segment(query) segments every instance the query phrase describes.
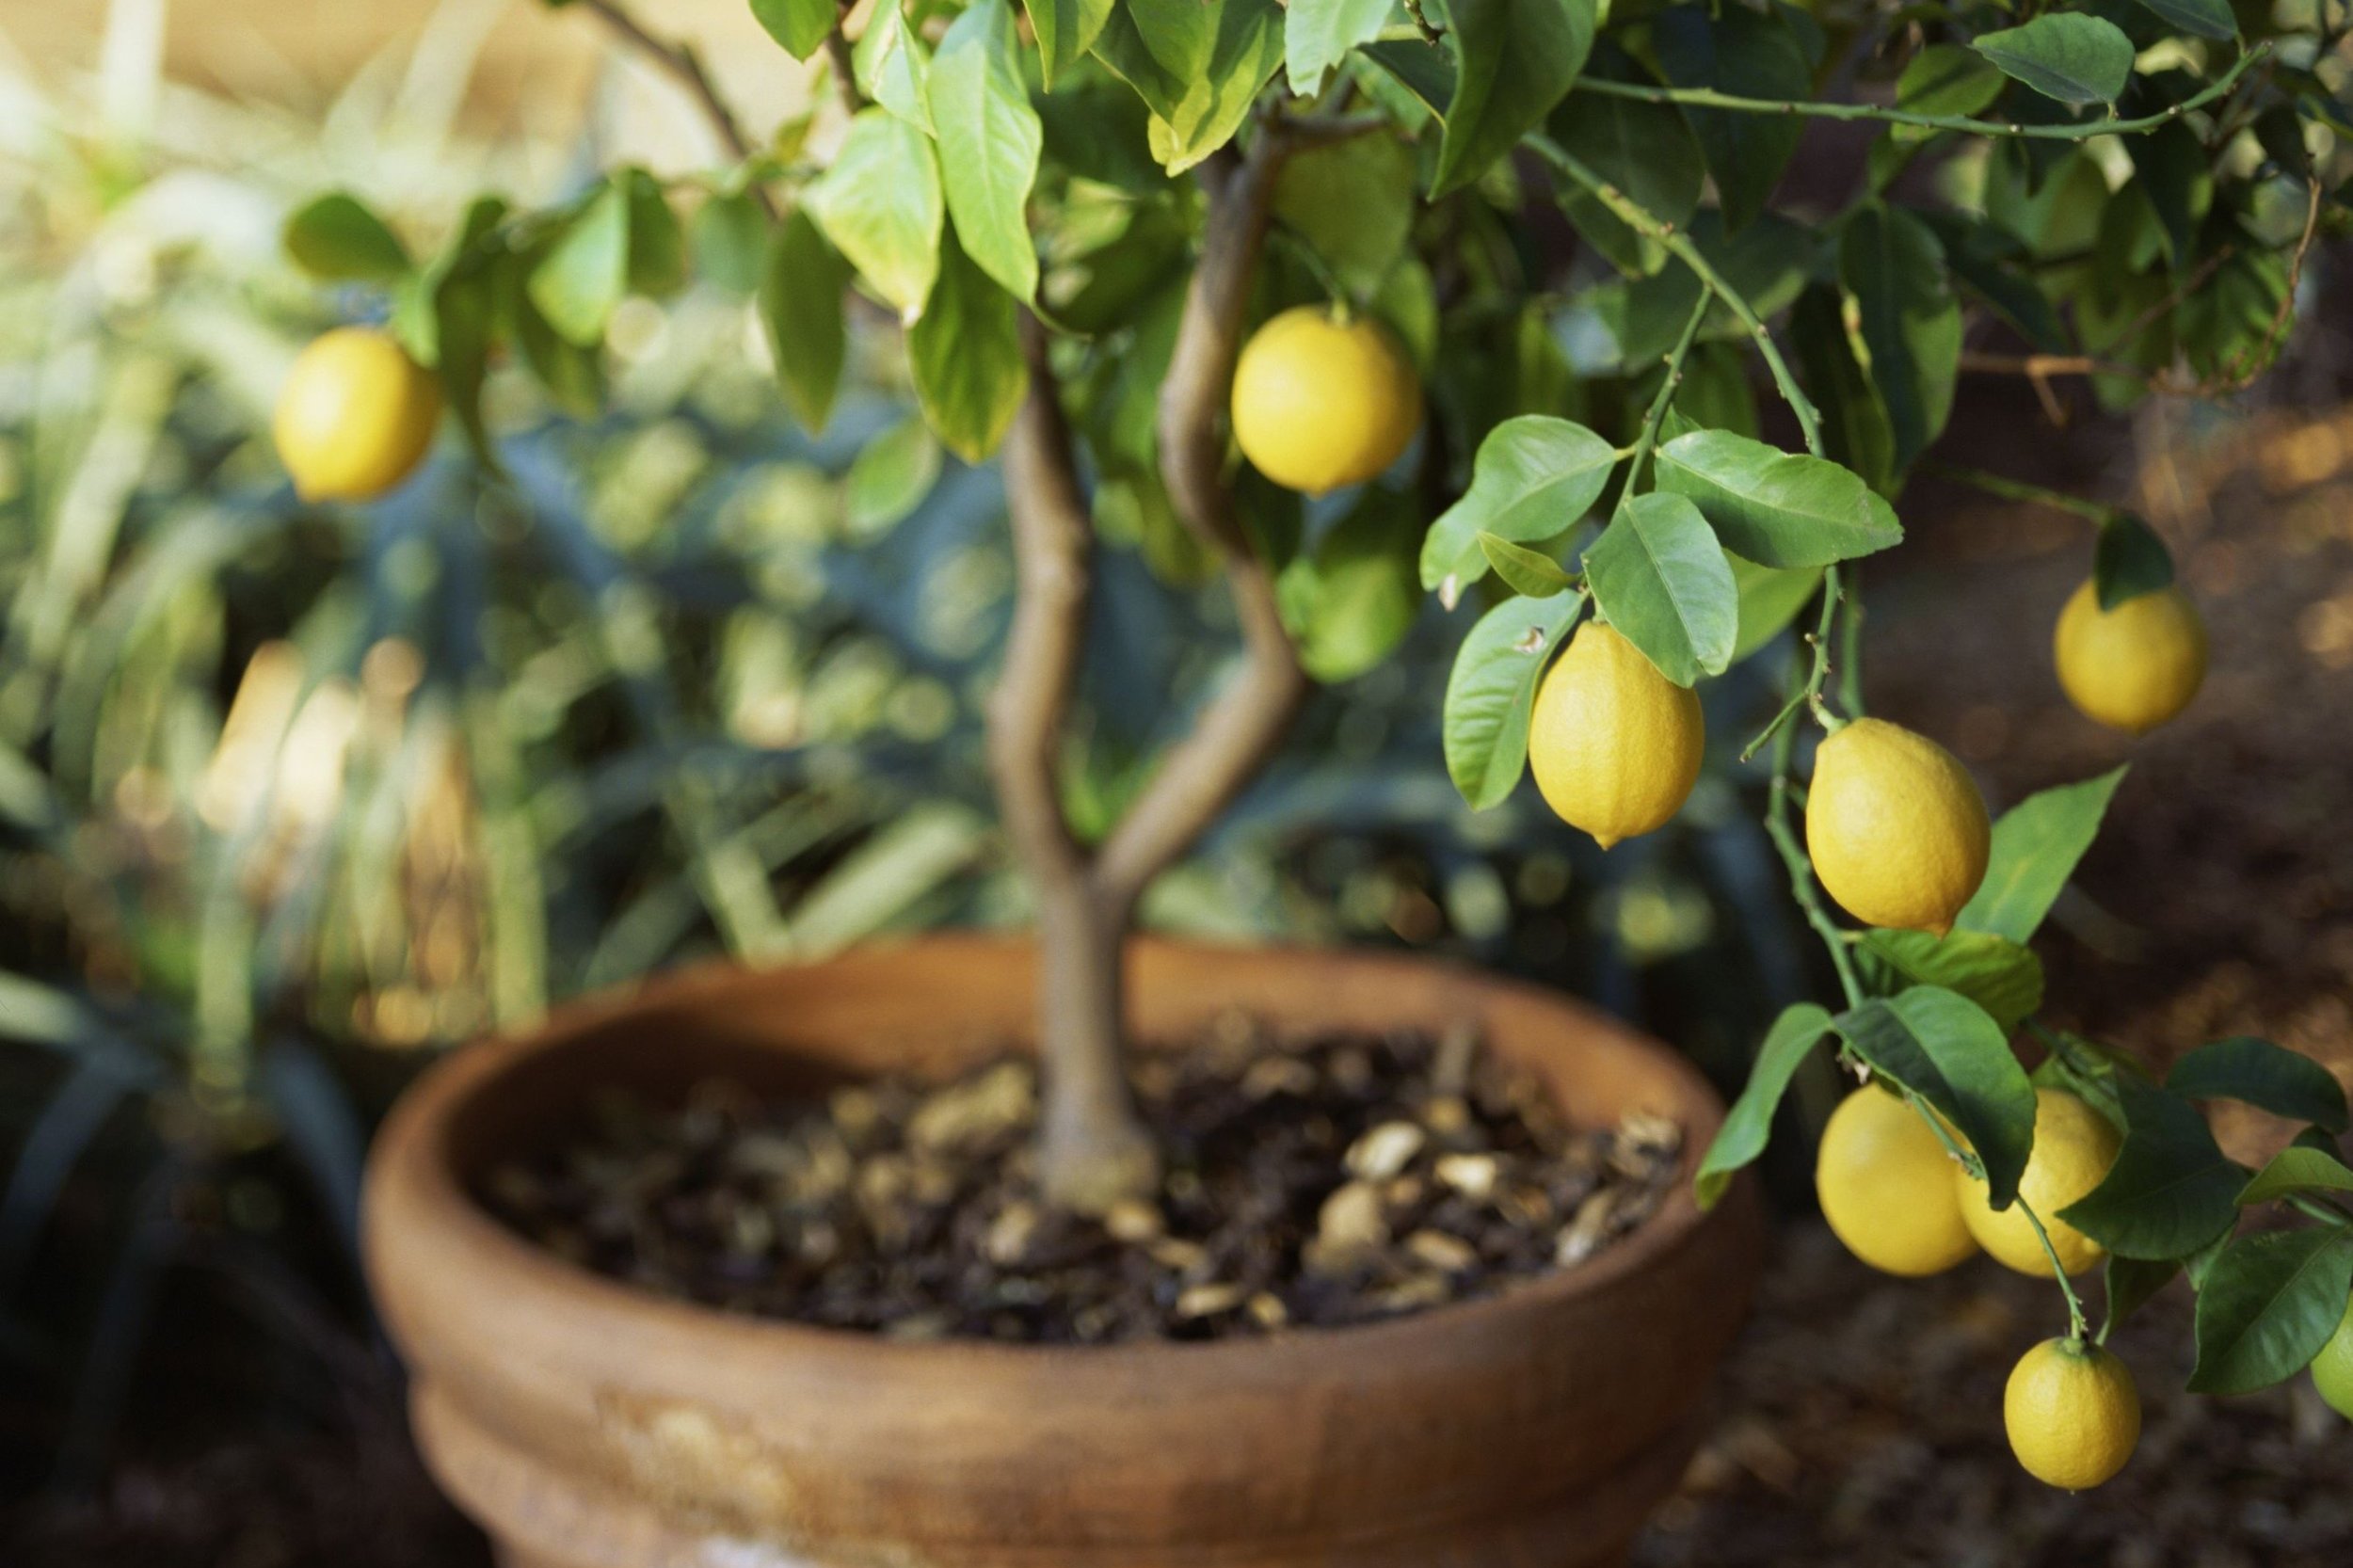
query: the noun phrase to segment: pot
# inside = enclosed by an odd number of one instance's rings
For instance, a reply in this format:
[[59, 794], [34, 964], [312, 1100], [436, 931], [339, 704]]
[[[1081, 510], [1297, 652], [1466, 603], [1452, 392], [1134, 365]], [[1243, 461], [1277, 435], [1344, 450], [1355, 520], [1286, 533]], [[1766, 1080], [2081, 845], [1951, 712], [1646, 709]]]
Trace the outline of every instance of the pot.
[[1705, 1080], [1670, 1049], [1561, 996], [1409, 956], [1137, 941], [1129, 951], [1128, 1005], [1139, 1040], [1180, 1041], [1236, 1007], [1290, 1038], [1338, 1030], [1477, 1024], [1492, 1049], [1542, 1074], [1576, 1123], [1604, 1126], [1637, 1109], [1667, 1114], [1686, 1129], [1682, 1177], [1653, 1218], [1583, 1264], [1481, 1298], [1381, 1323], [1225, 1341], [1075, 1348], [906, 1341], [740, 1317], [652, 1295], [574, 1267], [504, 1228], [473, 1196], [493, 1165], [565, 1128], [607, 1085], [672, 1100], [696, 1079], [722, 1073], [760, 1091], [810, 1090], [890, 1070], [948, 1075], [1024, 1037], [1033, 1014], [1035, 950], [1022, 940], [943, 936], [773, 971], [707, 968], [560, 1012], [535, 1032], [457, 1052], [423, 1076], [388, 1120], [370, 1159], [364, 1208], [366, 1268], [390, 1332], [411, 1370], [415, 1435], [443, 1489], [491, 1533], [508, 1568], [1561, 1568], [1612, 1563], [1687, 1464], [1707, 1380], [1742, 1318], [1761, 1252], [1757, 1202], [1745, 1181], [1707, 1214], [1692, 1202], [1689, 1178], [1722, 1113]]

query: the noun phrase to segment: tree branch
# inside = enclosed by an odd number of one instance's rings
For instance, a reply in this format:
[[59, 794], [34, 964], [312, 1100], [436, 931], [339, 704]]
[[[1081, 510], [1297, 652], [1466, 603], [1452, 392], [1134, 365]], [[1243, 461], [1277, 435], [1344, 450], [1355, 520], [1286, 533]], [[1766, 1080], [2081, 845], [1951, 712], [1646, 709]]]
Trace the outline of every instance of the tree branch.
[[[756, 150], [690, 44], [665, 40], [646, 29], [617, 0], [576, 0], [582, 9], [593, 15], [653, 66], [669, 75], [696, 101], [726, 151], [739, 164], [749, 160]], [[777, 216], [773, 199], [756, 183], [749, 188], [772, 219]]]

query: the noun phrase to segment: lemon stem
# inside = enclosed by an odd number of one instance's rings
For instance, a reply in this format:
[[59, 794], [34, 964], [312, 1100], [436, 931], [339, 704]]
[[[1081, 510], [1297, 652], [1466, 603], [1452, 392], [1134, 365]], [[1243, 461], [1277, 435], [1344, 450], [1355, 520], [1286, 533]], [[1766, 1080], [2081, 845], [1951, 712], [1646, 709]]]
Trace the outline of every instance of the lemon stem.
[[2031, 483], [2015, 480], [1977, 468], [1941, 463], [1923, 464], [1923, 472], [1933, 477], [1965, 485], [1999, 499], [2046, 506], [2082, 517], [2097, 524], [2105, 524], [2120, 515], [2119, 508]]
[[1635, 443], [1628, 453], [1629, 463], [1618, 504], [1621, 510], [1635, 493], [1644, 466], [1654, 451], [1666, 416], [1682, 383], [1685, 363], [1715, 297], [1705, 286], [1699, 292], [1697, 301], [1673, 350], [1664, 358], [1664, 377], [1646, 413]]

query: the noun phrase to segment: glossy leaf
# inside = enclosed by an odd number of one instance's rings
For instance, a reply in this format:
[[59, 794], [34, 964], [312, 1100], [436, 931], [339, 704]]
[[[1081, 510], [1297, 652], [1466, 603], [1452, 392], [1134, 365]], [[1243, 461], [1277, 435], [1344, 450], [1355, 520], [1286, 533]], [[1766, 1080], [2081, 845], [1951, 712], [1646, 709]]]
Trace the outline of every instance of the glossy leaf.
[[386, 281], [408, 272], [411, 259], [396, 235], [373, 211], [346, 192], [331, 192], [305, 203], [288, 217], [280, 236], [287, 254], [311, 276], [324, 281]]
[[[1897, 107], [1909, 112], [1940, 117], [1971, 117], [1989, 107], [2003, 93], [2005, 75], [1989, 58], [1960, 44], [1939, 43], [1929, 45], [1913, 56], [1897, 81]], [[1890, 128], [1897, 138], [1923, 138], [1935, 134], [1924, 128], [1898, 126]]]
[[1941, 938], [1923, 931], [1873, 929], [1865, 933], [1857, 950], [1876, 988], [1891, 995], [1919, 984], [1941, 986], [1968, 998], [2009, 1032], [2041, 1006], [2044, 969], [2032, 951], [1997, 936], [1958, 930]]
[[1488, 569], [1477, 537], [1483, 532], [1515, 543], [1556, 537], [1577, 524], [1599, 496], [1618, 460], [1614, 447], [1585, 426], [1550, 416], [1524, 415], [1499, 423], [1479, 446], [1469, 490], [1433, 523], [1421, 552], [1419, 569], [1422, 587], [1440, 591], [1449, 603]]
[[1513, 598], [1488, 611], [1466, 634], [1450, 672], [1442, 711], [1443, 747], [1449, 775], [1465, 799], [1476, 809], [1493, 808], [1510, 795], [1523, 772], [1533, 700], [1539, 676], [1581, 613], [1585, 597], [1573, 594], [1544, 599]]
[[923, 313], [906, 332], [909, 364], [919, 401], [929, 423], [949, 449], [968, 463], [978, 463], [996, 448], [1010, 425], [1028, 386], [1028, 370], [1019, 344], [1016, 301], [967, 257], [952, 229], [942, 240], [939, 278]]
[[1762, 565], [1780, 568], [1817, 567], [1875, 552], [1901, 541], [1902, 532], [1892, 507], [1850, 471], [1824, 459], [1784, 452], [1760, 441], [1723, 431], [1699, 430], [1680, 435], [1659, 446], [1656, 461], [1658, 488], [1693, 500], [1727, 550]]
[[2226, 41], [2237, 36], [2237, 24], [2229, 0], [2140, 0], [2140, 4], [2156, 16], [2183, 32], [2198, 37]]
[[[1706, 165], [1702, 146], [1682, 114], [1673, 105], [1589, 93], [1573, 94], [1550, 120], [1549, 130], [1566, 151], [1654, 216], [1680, 229], [1692, 221], [1705, 185]], [[1597, 199], [1579, 186], [1570, 185], [1561, 191], [1561, 209], [1586, 238], [1624, 272], [1641, 273], [1655, 270], [1662, 254], [1657, 242], [1640, 237]]]
[[1818, 568], [1774, 568], [1758, 565], [1736, 553], [1727, 552], [1738, 594], [1738, 621], [1733, 656], [1735, 663], [1761, 649], [1785, 630], [1819, 588], [1823, 571]]
[[834, 0], [749, 0], [753, 16], [776, 42], [797, 60], [806, 60], [815, 54], [838, 23], [839, 16]]
[[1274, 0], [1129, 0], [1112, 10], [1095, 42], [1094, 53], [1142, 97], [1154, 115], [1148, 136], [1155, 156], [1172, 175], [1189, 169], [1233, 138], [1259, 91], [1283, 62], [1284, 13]]
[[939, 171], [932, 141], [913, 125], [879, 107], [869, 107], [858, 114], [829, 168], [807, 187], [802, 206], [834, 247], [880, 296], [910, 322], [922, 312], [940, 269], [944, 208]]
[[2217, 1394], [2247, 1393], [2276, 1384], [2304, 1369], [2342, 1320], [2353, 1284], [2353, 1236], [2331, 1226], [2245, 1234], [2233, 1239], [2207, 1269], [2199, 1292], [2196, 1316], [2197, 1362], [2187, 1386], [2192, 1392]]
[[797, 208], [778, 223], [772, 235], [758, 303], [778, 379], [792, 415], [811, 434], [822, 432], [829, 421], [846, 354], [844, 296], [851, 270], [805, 213]]
[[906, 22], [900, 0], [881, 0], [853, 51], [853, 70], [859, 89], [890, 113], [929, 134], [936, 134], [930, 100], [931, 53], [920, 33]]
[[1991, 1204], [1999, 1210], [2012, 1203], [2033, 1140], [2036, 1105], [2033, 1085], [2010, 1049], [2004, 1031], [1980, 1008], [1953, 991], [1923, 985], [1850, 1010], [1836, 1018], [1839, 1032], [1858, 1057], [1927, 1100], [1968, 1141], [1985, 1169]]
[[2228, 1232], [2237, 1218], [2236, 1197], [2246, 1179], [2243, 1171], [2222, 1155], [2202, 1117], [2185, 1098], [2119, 1074], [2112, 1080], [2125, 1121], [2125, 1136], [2115, 1162], [2097, 1188], [2057, 1215], [2119, 1256], [2153, 1261], [2187, 1256]]
[[1737, 590], [1722, 549], [1695, 505], [1683, 496], [1654, 492], [1628, 500], [1583, 557], [1588, 585], [1602, 615], [1671, 680], [1688, 688], [1704, 675], [1720, 674], [1730, 663], [1737, 628]]
[[1956, 919], [1960, 929], [1993, 933], [2021, 944], [2030, 940], [2094, 837], [2126, 769], [2121, 767], [2094, 778], [2041, 792], [2004, 813], [1993, 825], [1988, 871], [1979, 888]]
[[[1732, 95], [1771, 101], [1803, 100], [1812, 94], [1812, 70], [1795, 28], [1782, 12], [1763, 12], [1735, 4], [1711, 11], [1697, 6], [1676, 6], [1657, 12], [1652, 20], [1652, 42], [1671, 84], [1684, 88], [1711, 88]], [[1686, 112], [1714, 179], [1727, 229], [1739, 231], [1762, 213], [1797, 147], [1803, 126], [1797, 117], [1750, 114], [1686, 105]]]
[[1037, 174], [1043, 144], [1043, 131], [1023, 81], [1014, 21], [1007, 0], [979, 0], [957, 18], [941, 40], [929, 74], [929, 94], [947, 206], [965, 253], [1009, 293], [1026, 303], [1034, 296], [1038, 275], [1037, 253], [1027, 225], [1027, 202]]
[[1481, 532], [1478, 536], [1480, 548], [1497, 576], [1516, 593], [1534, 598], [1546, 598], [1572, 587], [1576, 580], [1551, 557], [1502, 538], [1491, 533]]
[[1870, 379], [1890, 417], [1896, 469], [1905, 469], [1943, 432], [1956, 395], [1963, 325], [1960, 303], [1953, 294], [1941, 246], [1929, 227], [1908, 212], [1872, 200], [1850, 215], [1840, 247], [1840, 277], [1856, 306]]
[[2016, 80], [2049, 98], [2070, 104], [2113, 103], [2125, 90], [2137, 54], [2127, 35], [2111, 22], [2085, 14], [2052, 12], [2016, 27], [1985, 34], [1975, 40], [1972, 46]]
[[1024, 0], [1040, 50], [1040, 67], [1043, 83], [1048, 89], [1091, 49], [1112, 11], [1115, 0]]
[[2311, 1194], [2353, 1193], [2353, 1171], [2332, 1151], [2294, 1144], [2278, 1154], [2248, 1182], [2236, 1200], [2240, 1207], [2248, 1207], [2293, 1195]]
[[2174, 581], [2174, 565], [2165, 542], [2138, 517], [2119, 512], [2101, 522], [2095, 542], [2094, 577], [2099, 603], [2103, 610], [2110, 610], [2131, 599], [2169, 587]]
[[1446, 40], [1454, 56], [1455, 72], [1433, 182], [1433, 197], [1440, 197], [1475, 180], [1542, 122], [1569, 91], [1592, 48], [1595, 27], [1594, 0], [1453, 0]]
[[2167, 1079], [2168, 1089], [2189, 1099], [2229, 1098], [2341, 1135], [2348, 1129], [2346, 1096], [2333, 1076], [2314, 1060], [2266, 1040], [2243, 1036], [2213, 1042], [2188, 1052], [2174, 1064]]
[[1328, 76], [1340, 66], [1354, 48], [1377, 38], [1395, 7], [1395, 0], [1290, 0], [1285, 18], [1286, 79], [1293, 95], [1311, 98], [1322, 90]]
[[2103, 1339], [2111, 1334], [2183, 1272], [2177, 1260], [2146, 1261], [2112, 1256], [2105, 1262], [2104, 1280], [2106, 1304]]
[[1768, 1144], [1772, 1120], [1792, 1078], [1817, 1045], [1833, 1030], [1832, 1015], [1815, 1003], [1798, 1003], [1784, 1010], [1762, 1043], [1744, 1089], [1728, 1111], [1698, 1170], [1695, 1184], [1697, 1199], [1703, 1208], [1711, 1208], [1721, 1196], [1735, 1173], [1757, 1160]]

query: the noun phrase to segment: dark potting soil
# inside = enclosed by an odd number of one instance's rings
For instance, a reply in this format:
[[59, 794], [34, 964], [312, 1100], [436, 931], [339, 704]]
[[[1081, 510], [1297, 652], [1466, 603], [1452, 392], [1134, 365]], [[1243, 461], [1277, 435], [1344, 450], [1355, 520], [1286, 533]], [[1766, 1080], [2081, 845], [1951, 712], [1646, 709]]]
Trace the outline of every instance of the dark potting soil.
[[1654, 1213], [1675, 1176], [1683, 1131], [1655, 1115], [1595, 1130], [1567, 1127], [1539, 1082], [1482, 1053], [1471, 1036], [1335, 1035], [1279, 1051], [1248, 1021], [1230, 1019], [1182, 1050], [1139, 1056], [1131, 1069], [1137, 1098], [1168, 1167], [1156, 1201], [1126, 1204], [1096, 1223], [1050, 1210], [1037, 1197], [1030, 1144], [1039, 1100], [1033, 1066], [1008, 1057], [943, 1085], [890, 1080], [842, 1088], [822, 1102], [764, 1103], [724, 1082], [701, 1083], [678, 1110], [610, 1096], [567, 1144], [493, 1173], [486, 1196], [506, 1224], [583, 1267], [647, 1288], [736, 1312], [913, 1338], [954, 1336], [1038, 1343], [1219, 1338], [1380, 1320], [1497, 1291], [1511, 1283], [1583, 1261]]

